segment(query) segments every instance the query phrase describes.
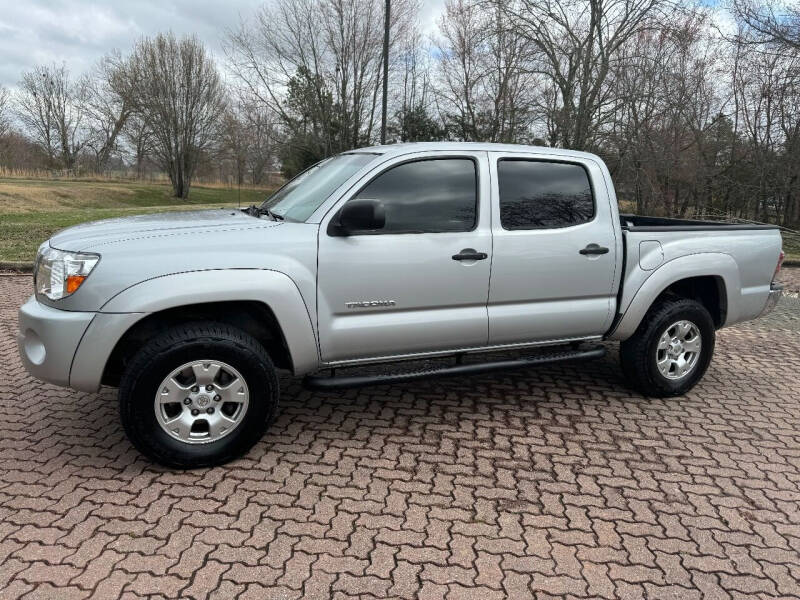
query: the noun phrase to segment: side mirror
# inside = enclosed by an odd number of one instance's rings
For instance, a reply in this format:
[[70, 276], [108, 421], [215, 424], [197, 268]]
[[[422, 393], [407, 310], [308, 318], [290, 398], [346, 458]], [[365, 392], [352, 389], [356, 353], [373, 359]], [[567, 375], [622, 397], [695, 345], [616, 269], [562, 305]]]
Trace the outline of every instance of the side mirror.
[[355, 199], [347, 202], [331, 222], [328, 231], [331, 235], [345, 236], [352, 233], [377, 230], [383, 228], [385, 224], [385, 208], [381, 200], [371, 199]]

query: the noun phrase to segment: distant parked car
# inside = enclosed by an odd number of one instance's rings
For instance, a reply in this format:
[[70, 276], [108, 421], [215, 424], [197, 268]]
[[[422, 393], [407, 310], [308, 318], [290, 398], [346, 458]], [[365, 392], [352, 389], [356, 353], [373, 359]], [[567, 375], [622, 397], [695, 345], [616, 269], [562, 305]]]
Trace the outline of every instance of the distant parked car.
[[[287, 369], [317, 389], [402, 381], [424, 376], [458, 374], [602, 356], [601, 340], [620, 340], [622, 366], [633, 387], [650, 396], [685, 394], [705, 374], [714, 350], [716, 329], [761, 315], [775, 306], [782, 289], [773, 281], [783, 255], [777, 228], [620, 215], [607, 166], [592, 154], [525, 146], [457, 143], [425, 143], [366, 148], [329, 158], [294, 178], [258, 208], [149, 215], [109, 220], [68, 228], [41, 245], [36, 262], [35, 295], [19, 311], [19, 348], [26, 368], [39, 379], [85, 391], [96, 391], [102, 383], [119, 387], [122, 424], [134, 445], [152, 460], [184, 469], [222, 463], [242, 454], [262, 436], [276, 412], [279, 393], [275, 367]], [[339, 368], [447, 355], [457, 357], [455, 364], [434, 370], [366, 376], [342, 375]], [[546, 347], [545, 351], [527, 357], [466, 364], [460, 360], [467, 353]]]

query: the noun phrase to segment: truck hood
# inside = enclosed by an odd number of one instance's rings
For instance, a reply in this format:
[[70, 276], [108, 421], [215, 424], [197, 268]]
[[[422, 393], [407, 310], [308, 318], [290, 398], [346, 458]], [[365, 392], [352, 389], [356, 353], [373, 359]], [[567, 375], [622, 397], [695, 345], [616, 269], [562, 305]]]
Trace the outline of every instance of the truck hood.
[[50, 245], [63, 250], [74, 251], [95, 250], [102, 253], [102, 246], [146, 238], [193, 234], [218, 231], [272, 227], [280, 223], [252, 217], [236, 209], [215, 209], [212, 210], [157, 213], [110, 219], [86, 223], [65, 229], [55, 234], [50, 241]]

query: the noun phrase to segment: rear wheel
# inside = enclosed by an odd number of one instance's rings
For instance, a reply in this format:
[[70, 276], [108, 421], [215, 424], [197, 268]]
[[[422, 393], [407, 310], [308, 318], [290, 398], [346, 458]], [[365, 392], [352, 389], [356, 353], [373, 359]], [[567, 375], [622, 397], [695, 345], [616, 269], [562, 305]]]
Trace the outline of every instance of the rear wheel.
[[129, 438], [136, 448], [149, 458], [166, 466], [181, 468], [207, 467], [224, 463], [246, 452], [260, 439], [276, 412], [279, 392], [275, 369], [265, 350], [254, 338], [235, 328], [218, 323], [195, 323], [176, 327], [155, 338], [139, 350], [127, 366], [120, 385], [120, 407], [122, 423]]
[[695, 300], [682, 298], [678, 299], [667, 299], [651, 307], [633, 336], [621, 343], [620, 352], [622, 367], [629, 382], [638, 390], [648, 396], [664, 397], [680, 395], [689, 391], [703, 376], [711, 360], [715, 344], [715, 329], [713, 321], [707, 309]]

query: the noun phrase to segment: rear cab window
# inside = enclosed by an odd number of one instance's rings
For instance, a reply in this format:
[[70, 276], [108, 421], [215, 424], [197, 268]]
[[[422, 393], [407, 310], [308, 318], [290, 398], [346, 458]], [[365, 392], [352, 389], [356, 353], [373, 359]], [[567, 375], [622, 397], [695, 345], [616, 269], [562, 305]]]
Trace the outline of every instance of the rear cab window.
[[500, 158], [497, 164], [501, 226], [507, 230], [522, 230], [569, 227], [591, 221], [595, 214], [595, 204], [588, 172], [581, 164], [521, 158]]

